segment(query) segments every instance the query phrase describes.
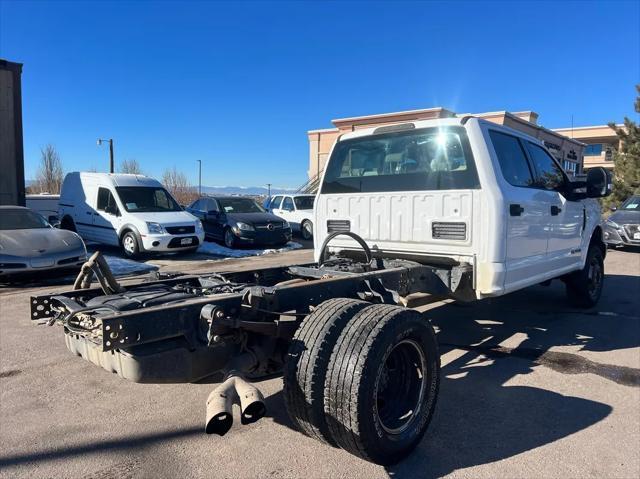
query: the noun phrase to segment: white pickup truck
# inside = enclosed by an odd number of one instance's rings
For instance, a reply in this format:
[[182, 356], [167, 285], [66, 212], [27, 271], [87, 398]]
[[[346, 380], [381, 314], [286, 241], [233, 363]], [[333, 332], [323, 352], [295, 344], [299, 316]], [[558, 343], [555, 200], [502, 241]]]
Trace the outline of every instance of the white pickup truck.
[[[411, 308], [427, 301], [448, 296], [467, 301], [496, 296], [557, 278], [565, 282], [570, 299], [582, 308], [595, 305], [603, 290], [605, 249], [598, 205], [592, 198], [608, 195], [611, 180], [604, 169], [592, 169], [581, 182], [568, 177], [540, 142], [522, 133], [472, 117], [426, 121], [359, 130], [340, 137], [333, 148], [315, 204], [315, 263], [236, 272], [159, 276], [155, 280], [119, 286], [97, 253], [86, 263], [71, 292], [31, 297], [31, 319], [64, 325], [65, 343], [74, 354], [134, 382], [191, 382], [221, 371], [226, 380], [212, 391], [206, 405], [205, 432], [223, 435], [232, 428], [234, 404], [240, 407], [241, 424], [253, 423], [266, 413], [262, 393], [245, 379], [282, 372], [285, 406], [294, 426], [305, 434], [379, 464], [391, 465], [410, 453], [425, 433], [434, 411], [439, 388], [440, 364], [437, 339], [428, 317]], [[101, 287], [90, 287], [94, 272]]]
[[[610, 181], [604, 169], [592, 170], [588, 184], [571, 180], [541, 142], [521, 132], [476, 118], [430, 120], [384, 127], [363, 129], [343, 135], [334, 145], [315, 206], [315, 232], [316, 260], [327, 234], [349, 230], [364, 239], [377, 256], [406, 258], [429, 264], [467, 264], [472, 272], [473, 295], [478, 299], [500, 295], [556, 278], [565, 278], [569, 297], [580, 306], [592, 306], [597, 302], [602, 288], [603, 262], [606, 250], [602, 234], [599, 203], [591, 198], [608, 194]], [[335, 239], [331, 244], [333, 250], [360, 248], [351, 238]]]

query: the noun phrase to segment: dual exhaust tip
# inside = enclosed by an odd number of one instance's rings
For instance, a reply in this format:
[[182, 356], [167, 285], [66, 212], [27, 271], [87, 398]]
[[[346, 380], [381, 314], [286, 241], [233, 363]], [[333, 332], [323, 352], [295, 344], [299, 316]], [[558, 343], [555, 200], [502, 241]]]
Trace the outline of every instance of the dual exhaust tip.
[[211, 392], [206, 402], [206, 422], [205, 433], [212, 434], [225, 435], [231, 428], [233, 424], [233, 404], [239, 404], [241, 411], [241, 424], [249, 424], [255, 422], [262, 418], [266, 412], [263, 395], [257, 388], [247, 382], [240, 374], [228, 376], [226, 380]]

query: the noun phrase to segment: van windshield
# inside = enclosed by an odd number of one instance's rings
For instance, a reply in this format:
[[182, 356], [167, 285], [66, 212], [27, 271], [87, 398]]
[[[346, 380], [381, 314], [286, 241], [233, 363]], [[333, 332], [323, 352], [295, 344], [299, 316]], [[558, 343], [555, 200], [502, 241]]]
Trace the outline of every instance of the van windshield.
[[329, 160], [321, 192], [326, 194], [337, 193], [407, 191], [459, 189], [472, 189], [480, 187], [473, 158], [465, 128], [454, 126], [399, 131], [344, 140], [337, 143]]
[[166, 190], [160, 187], [149, 187], [135, 186], [133, 187], [116, 187], [116, 190], [125, 209], [129, 212], [164, 212], [181, 211], [182, 209]]

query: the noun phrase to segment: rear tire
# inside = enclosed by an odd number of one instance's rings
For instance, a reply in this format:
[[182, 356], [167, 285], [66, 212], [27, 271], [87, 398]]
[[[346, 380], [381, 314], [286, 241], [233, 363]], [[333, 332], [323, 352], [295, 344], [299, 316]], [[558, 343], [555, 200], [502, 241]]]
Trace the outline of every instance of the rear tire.
[[136, 235], [131, 231], [127, 231], [123, 236], [121, 241], [123, 250], [125, 257], [132, 259], [136, 259], [140, 254], [140, 249], [138, 240]]
[[602, 250], [598, 246], [592, 245], [589, 248], [583, 269], [571, 274], [566, 280], [566, 293], [571, 303], [580, 308], [590, 308], [595, 306], [598, 302], [602, 292], [604, 281], [604, 263]]
[[370, 303], [346, 298], [336, 298], [323, 302], [309, 315], [305, 318], [297, 330], [288, 350], [283, 372], [284, 387], [283, 392], [287, 412], [298, 430], [308, 436], [335, 446], [335, 442], [330, 436], [324, 412], [324, 387], [328, 366], [334, 346], [343, 329], [354, 315]]
[[341, 448], [361, 458], [383, 465], [394, 464], [409, 454], [421, 440], [431, 420], [435, 407], [439, 386], [440, 361], [437, 342], [432, 326], [418, 312], [396, 306], [378, 304], [367, 307], [354, 316], [339, 338], [332, 355], [325, 384], [325, 412], [331, 436]]

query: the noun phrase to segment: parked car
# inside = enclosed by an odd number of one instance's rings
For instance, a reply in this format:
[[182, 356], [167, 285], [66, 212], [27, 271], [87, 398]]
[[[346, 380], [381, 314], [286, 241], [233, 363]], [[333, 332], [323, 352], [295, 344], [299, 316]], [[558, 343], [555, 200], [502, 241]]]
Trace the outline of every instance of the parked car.
[[86, 259], [86, 250], [84, 242], [76, 233], [57, 229], [52, 227], [43, 216], [25, 207], [13, 206], [0, 206], [0, 278], [5, 279], [20, 274], [36, 272], [55, 271], [67, 272], [79, 269]]
[[640, 196], [636, 195], [629, 198], [621, 205], [619, 209], [614, 209], [614, 213], [604, 222], [604, 238], [606, 243], [610, 246], [640, 246]]
[[312, 238], [313, 234], [313, 220], [315, 195], [301, 194], [299, 195], [278, 195], [273, 197], [269, 203], [268, 210], [272, 213], [288, 221], [291, 226], [293, 231], [299, 232], [304, 239], [308, 240]]
[[85, 240], [113, 246], [121, 246], [126, 256], [135, 257], [144, 252], [164, 252], [195, 251], [204, 239], [204, 231], [200, 220], [184, 210], [157, 180], [141, 175], [74, 172], [66, 175], [62, 188], [59, 206], [59, 216], [61, 220], [61, 228], [75, 231]]
[[281, 246], [287, 243], [291, 238], [291, 228], [288, 222], [268, 212], [253, 199], [244, 197], [202, 197], [192, 203], [186, 210], [200, 219], [204, 226], [206, 237], [223, 242], [226, 247], [231, 248], [241, 245], [267, 246], [272, 245]]

